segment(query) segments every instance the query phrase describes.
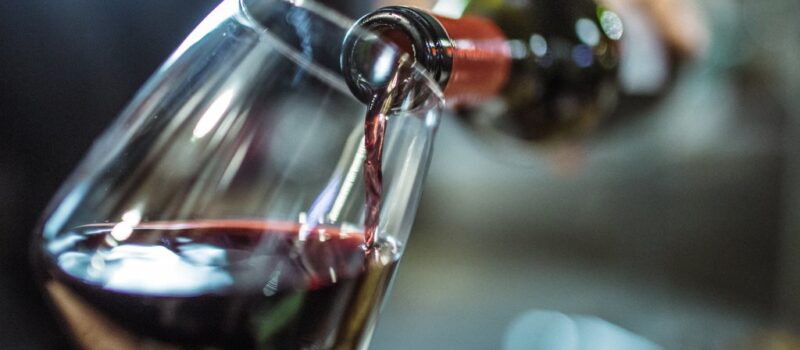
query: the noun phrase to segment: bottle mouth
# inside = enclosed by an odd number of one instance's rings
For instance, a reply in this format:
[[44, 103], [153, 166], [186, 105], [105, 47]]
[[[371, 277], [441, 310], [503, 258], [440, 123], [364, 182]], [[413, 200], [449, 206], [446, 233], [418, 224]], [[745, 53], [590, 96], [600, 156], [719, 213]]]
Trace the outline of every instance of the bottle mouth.
[[369, 103], [376, 90], [391, 84], [390, 72], [402, 68], [401, 65], [419, 66], [424, 68], [440, 89], [447, 85], [452, 67], [452, 48], [445, 30], [434, 17], [416, 9], [399, 6], [392, 6], [382, 8], [363, 17], [355, 22], [343, 43], [341, 61], [342, 71], [353, 94], [364, 103]]
[[[308, 67], [305, 71], [344, 93], [350, 93], [366, 104], [370, 97], [353, 84], [353, 73], [371, 72], [374, 68], [355, 67], [343, 70], [347, 42], [371, 42], [373, 47], [382, 50], [384, 58], [399, 57], [407, 52], [397, 46], [398, 42], [391, 42], [353, 24], [353, 20], [318, 2], [311, 0], [300, 1], [282, 0], [225, 0], [237, 6], [242, 22], [263, 34], [264, 39], [284, 55], [301, 66]], [[427, 91], [426, 96], [438, 99], [437, 103], [444, 103], [440, 86], [425, 67], [415, 64], [414, 60], [409, 60], [403, 65], [411, 74], [410, 79], [419, 89]], [[375, 62], [364, 62], [364, 66]]]

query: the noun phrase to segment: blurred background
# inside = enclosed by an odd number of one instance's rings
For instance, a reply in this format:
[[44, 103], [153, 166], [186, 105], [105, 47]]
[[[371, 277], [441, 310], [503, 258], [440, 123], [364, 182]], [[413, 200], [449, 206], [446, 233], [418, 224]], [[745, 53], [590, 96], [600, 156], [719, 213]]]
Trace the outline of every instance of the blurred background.
[[[634, 335], [668, 349], [800, 349], [800, 226], [800, 74], [796, 60], [800, 51], [800, 3], [792, 0], [753, 1], [699, 0], [712, 37], [704, 57], [682, 68], [674, 89], [647, 114], [576, 145], [554, 149], [523, 149], [486, 144], [453, 118], [445, 118], [437, 139], [436, 150], [415, 227], [373, 344], [372, 349], [494, 349], [514, 342], [514, 329], [592, 318], [608, 334]], [[11, 1], [0, 2], [0, 257], [0, 348], [62, 348], [65, 342], [36, 290], [27, 261], [28, 241], [43, 207], [85, 152], [148, 77], [218, 1], [139, 0]], [[321, 1], [353, 18], [390, 1]], [[426, 7], [435, 5], [424, 1], [394, 1]], [[530, 348], [559, 349], [553, 345]]]

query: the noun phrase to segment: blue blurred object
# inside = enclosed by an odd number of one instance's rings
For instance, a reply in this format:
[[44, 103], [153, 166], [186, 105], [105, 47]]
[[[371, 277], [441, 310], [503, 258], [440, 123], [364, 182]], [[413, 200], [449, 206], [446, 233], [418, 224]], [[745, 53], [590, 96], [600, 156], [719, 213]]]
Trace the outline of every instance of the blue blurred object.
[[504, 339], [503, 350], [534, 350], [538, 349], [547, 350], [663, 350], [663, 348], [627, 330], [596, 317], [580, 315], [570, 315], [555, 311], [531, 310], [516, 318], [507, 329]]

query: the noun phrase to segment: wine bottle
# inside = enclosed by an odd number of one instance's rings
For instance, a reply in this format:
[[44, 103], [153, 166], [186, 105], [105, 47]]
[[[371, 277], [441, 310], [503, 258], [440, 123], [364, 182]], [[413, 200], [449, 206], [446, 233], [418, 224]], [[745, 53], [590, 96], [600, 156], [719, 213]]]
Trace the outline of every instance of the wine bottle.
[[[481, 129], [497, 130], [524, 140], [537, 141], [552, 141], [585, 134], [599, 125], [608, 124], [611, 113], [619, 104], [620, 96], [631, 93], [621, 87], [620, 63], [623, 52], [621, 42], [625, 30], [622, 19], [613, 11], [590, 0], [548, 1], [531, 0], [527, 1], [471, 1], [461, 18], [451, 18], [415, 8], [399, 6], [386, 7], [366, 15], [355, 23], [354, 28], [373, 32], [404, 49], [419, 63], [426, 67], [443, 90], [448, 103], [461, 119]], [[366, 102], [370, 96], [363, 82], [366, 55], [368, 42], [347, 39], [344, 44], [342, 64], [352, 91]], [[663, 84], [637, 93], [645, 97], [658, 96], [669, 84]], [[677, 61], [670, 58], [662, 70], [670, 77]]]

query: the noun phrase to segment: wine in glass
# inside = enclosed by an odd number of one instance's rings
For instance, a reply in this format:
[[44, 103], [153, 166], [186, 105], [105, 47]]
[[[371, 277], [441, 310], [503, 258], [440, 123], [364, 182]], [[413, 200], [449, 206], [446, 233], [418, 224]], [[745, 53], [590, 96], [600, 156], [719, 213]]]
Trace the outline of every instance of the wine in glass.
[[[35, 234], [34, 255], [42, 288], [76, 346], [88, 349], [180, 348], [345, 349], [366, 347], [413, 221], [443, 101], [435, 81], [409, 59], [405, 51], [367, 31], [350, 30], [351, 21], [311, 1], [225, 0], [197, 27], [149, 81], [96, 144], [54, 198]], [[368, 62], [359, 68], [359, 82], [381, 96], [380, 103], [366, 104], [353, 95], [339, 66], [345, 36], [370, 40]]]

